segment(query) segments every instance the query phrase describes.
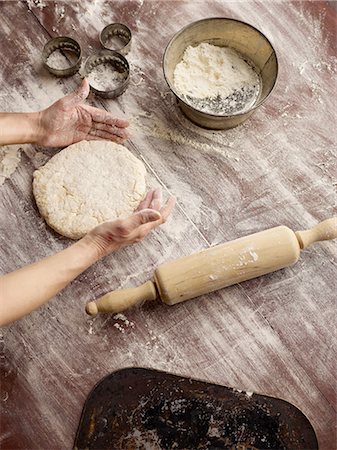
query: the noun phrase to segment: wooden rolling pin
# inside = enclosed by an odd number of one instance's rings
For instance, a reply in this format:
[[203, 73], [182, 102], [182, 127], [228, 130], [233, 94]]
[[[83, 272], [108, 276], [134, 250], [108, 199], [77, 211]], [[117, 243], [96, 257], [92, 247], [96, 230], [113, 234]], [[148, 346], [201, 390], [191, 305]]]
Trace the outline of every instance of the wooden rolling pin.
[[154, 282], [149, 281], [139, 287], [110, 292], [99, 299], [86, 305], [86, 311], [90, 316], [99, 313], [117, 313], [142, 302], [156, 299], [158, 294], [161, 300], [169, 306], [235, 284], [290, 266], [299, 260], [300, 251], [315, 242], [337, 238], [337, 216], [322, 222], [309, 230], [294, 232], [286, 226], [280, 226], [273, 228], [213, 247], [195, 254], [170, 262], [163, 264], [157, 268], [154, 274]]

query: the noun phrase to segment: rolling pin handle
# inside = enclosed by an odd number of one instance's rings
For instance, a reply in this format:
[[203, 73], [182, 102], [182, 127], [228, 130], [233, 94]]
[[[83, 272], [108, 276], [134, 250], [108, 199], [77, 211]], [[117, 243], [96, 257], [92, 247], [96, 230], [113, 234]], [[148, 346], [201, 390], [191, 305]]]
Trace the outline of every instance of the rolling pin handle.
[[331, 240], [337, 238], [337, 217], [333, 217], [322, 222], [318, 224], [309, 230], [298, 231], [295, 233], [299, 243], [301, 249], [304, 249], [316, 242], [326, 240]]
[[149, 281], [139, 287], [113, 291], [107, 294], [95, 301], [89, 302], [86, 306], [86, 310], [87, 314], [94, 316], [100, 313], [119, 313], [129, 308], [145, 301], [155, 300], [157, 296], [157, 292], [153, 281]]
[[98, 308], [95, 302], [93, 301], [91, 302], [89, 302], [86, 306], [86, 310], [87, 314], [91, 315], [92, 316], [96, 316], [98, 313]]

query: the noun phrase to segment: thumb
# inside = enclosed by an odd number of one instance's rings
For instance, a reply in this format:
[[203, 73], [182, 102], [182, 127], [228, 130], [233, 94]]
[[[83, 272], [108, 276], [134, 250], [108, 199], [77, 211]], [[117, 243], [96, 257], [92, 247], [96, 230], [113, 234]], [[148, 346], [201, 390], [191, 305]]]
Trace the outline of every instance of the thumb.
[[161, 215], [159, 211], [154, 210], [150, 209], [145, 209], [135, 213], [124, 221], [123, 228], [129, 233], [130, 233], [135, 230], [142, 225], [146, 224], [150, 222], [154, 222], [161, 219]]
[[147, 223], [156, 221], [160, 219], [161, 215], [159, 211], [152, 209], [144, 209], [142, 210], [137, 212], [130, 217], [131, 220], [132, 218], [135, 225], [136, 225], [135, 228], [139, 226], [143, 225]]
[[90, 90], [88, 80], [84, 78], [81, 83], [79, 87], [73, 92], [67, 95], [64, 99], [64, 101], [68, 107], [73, 107], [84, 101], [88, 96]]

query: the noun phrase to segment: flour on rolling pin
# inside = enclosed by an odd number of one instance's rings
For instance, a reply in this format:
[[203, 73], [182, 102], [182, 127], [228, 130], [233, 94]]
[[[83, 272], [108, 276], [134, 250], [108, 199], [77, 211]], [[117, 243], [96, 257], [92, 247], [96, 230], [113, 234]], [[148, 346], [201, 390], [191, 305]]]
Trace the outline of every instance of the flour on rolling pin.
[[177, 90], [186, 102], [198, 110], [208, 113], [229, 115], [244, 112], [256, 103], [261, 90], [261, 81], [252, 64], [235, 50], [228, 47], [218, 47], [204, 42], [195, 47], [189, 45], [184, 52], [182, 61], [177, 64], [174, 73], [174, 83]]

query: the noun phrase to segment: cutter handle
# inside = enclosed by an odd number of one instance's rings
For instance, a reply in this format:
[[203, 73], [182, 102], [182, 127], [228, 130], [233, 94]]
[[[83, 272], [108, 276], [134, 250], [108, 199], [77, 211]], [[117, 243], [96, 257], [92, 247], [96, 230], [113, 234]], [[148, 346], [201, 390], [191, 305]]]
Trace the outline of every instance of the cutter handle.
[[87, 314], [94, 316], [100, 313], [119, 313], [133, 306], [148, 300], [155, 300], [157, 296], [156, 288], [152, 281], [149, 281], [139, 287], [113, 291], [106, 294], [97, 300], [90, 302], [86, 305], [86, 310]]
[[337, 239], [337, 217], [332, 217], [334, 218], [327, 219], [308, 230], [298, 231], [295, 233], [299, 243], [301, 249], [305, 249], [312, 244], [319, 241]]

